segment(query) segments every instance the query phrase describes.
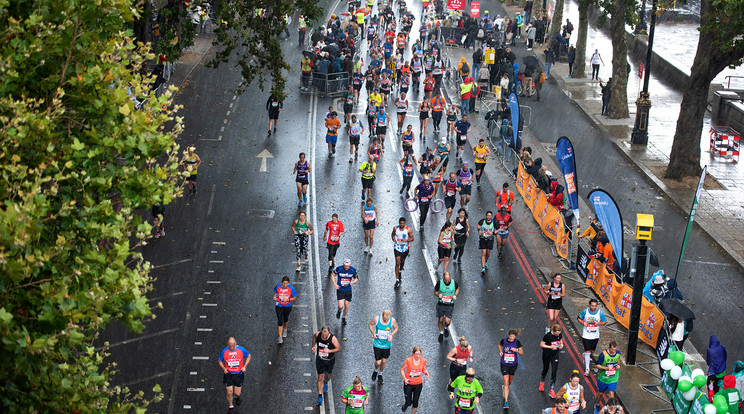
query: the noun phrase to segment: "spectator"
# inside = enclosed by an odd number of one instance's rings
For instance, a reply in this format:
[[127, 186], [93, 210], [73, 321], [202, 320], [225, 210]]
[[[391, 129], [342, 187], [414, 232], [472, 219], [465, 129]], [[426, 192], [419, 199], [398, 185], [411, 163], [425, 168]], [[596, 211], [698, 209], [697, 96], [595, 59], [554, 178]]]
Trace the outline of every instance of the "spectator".
[[667, 285], [667, 279], [663, 270], [664, 269], [660, 269], [652, 275], [652, 276], [646, 284], [643, 290], [643, 294], [649, 302], [653, 303], [657, 303], [660, 299], [664, 297], [668, 290]]
[[531, 19], [532, 14], [533, 2], [532, 0], [527, 0], [525, 3], [523, 11], [523, 19], [525, 24], [529, 24]]
[[536, 29], [534, 25], [530, 24], [529, 24], [526, 31], [527, 41], [527, 46], [526, 50], [528, 51], [532, 50], [535, 41], [536, 35]]
[[564, 188], [557, 180], [551, 182], [550, 187], [551, 185], [551, 191], [548, 197], [548, 202], [555, 207], [560, 210], [562, 210], [564, 201]]
[[555, 61], [555, 57], [553, 49], [552, 49], [549, 44], [548, 47], [544, 50], [545, 58], [545, 71], [546, 77], [547, 79], [550, 75], [550, 70]]
[[572, 71], [576, 56], [576, 52], [574, 47], [573, 45], [569, 47], [567, 54], [567, 61], [569, 70], [569, 74], [567, 75], [568, 79], [572, 77]]
[[534, 159], [532, 166], [525, 168], [526, 172], [532, 176], [536, 183], [538, 182], [539, 175], [539, 171], [540, 171], [542, 167], [543, 160], [541, 157], [537, 157], [539, 158]]
[[466, 61], [466, 57], [461, 57], [460, 61], [457, 67], [457, 69], [462, 81], [464, 82], [466, 78], [470, 73], [470, 67]]
[[474, 76], [478, 79], [480, 79], [480, 74], [479, 72], [480, 66], [483, 60], [483, 51], [481, 47], [477, 47], [475, 51], [472, 56], [472, 60], [473, 76]]
[[609, 103], [611, 98], [612, 86], [612, 78], [609, 78], [606, 84], [603, 85], [603, 81], [599, 80], [602, 96], [602, 104], [601, 115], [608, 115], [608, 111]]
[[501, 96], [504, 97], [508, 96], [509, 92], [509, 88], [510, 82], [509, 75], [505, 72], [500, 81], [501, 91]]
[[550, 194], [550, 179], [548, 176], [547, 167], [543, 165], [538, 171], [537, 184], [540, 189], [546, 194]]
[[721, 345], [718, 339], [715, 335], [711, 335], [706, 357], [706, 362], [708, 365], [708, 392], [709, 400], [712, 401], [714, 395], [719, 391], [720, 387], [719, 383], [725, 374], [726, 368], [727, 353], [725, 347]]

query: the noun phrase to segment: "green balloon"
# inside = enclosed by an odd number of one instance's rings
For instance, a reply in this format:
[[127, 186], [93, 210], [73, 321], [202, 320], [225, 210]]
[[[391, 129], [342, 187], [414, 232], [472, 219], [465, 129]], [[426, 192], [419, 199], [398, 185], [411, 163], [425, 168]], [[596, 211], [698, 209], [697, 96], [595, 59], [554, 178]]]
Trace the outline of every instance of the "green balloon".
[[683, 380], [678, 383], [678, 389], [682, 391], [683, 393], [686, 392], [687, 392], [692, 389], [693, 385], [693, 383], [689, 381], [685, 380]]
[[716, 413], [719, 414], [724, 414], [728, 413], [728, 405], [726, 399], [723, 395], [719, 394], [715, 394], [713, 401], [713, 404], [716, 408]]
[[693, 383], [696, 388], [702, 388], [706, 385], [707, 379], [705, 376], [701, 375], [697, 376], [698, 377], [693, 378]]
[[669, 354], [669, 358], [673, 360], [676, 365], [681, 366], [684, 362], [684, 353], [681, 351], [674, 351]]

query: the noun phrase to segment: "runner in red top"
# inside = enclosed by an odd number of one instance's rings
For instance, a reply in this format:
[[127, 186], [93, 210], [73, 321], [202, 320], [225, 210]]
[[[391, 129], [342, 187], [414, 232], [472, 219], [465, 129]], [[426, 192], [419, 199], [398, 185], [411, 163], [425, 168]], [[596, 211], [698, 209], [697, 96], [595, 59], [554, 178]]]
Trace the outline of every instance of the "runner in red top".
[[250, 353], [243, 347], [237, 345], [234, 337], [230, 337], [227, 342], [227, 346], [220, 353], [218, 359], [218, 363], [223, 372], [223, 382], [226, 387], [227, 398], [229, 406], [228, 412], [232, 413], [235, 405], [239, 406], [241, 402], [240, 398], [242, 385], [244, 380], [244, 374], [251, 357]]
[[506, 245], [509, 234], [509, 228], [512, 223], [512, 219], [511, 215], [507, 211], [507, 205], [502, 205], [499, 212], [495, 215], [494, 219], [497, 225], [496, 236], [498, 255], [499, 259], [503, 259], [502, 252], [502, 248]]
[[329, 266], [328, 273], [329, 277], [333, 269], [335, 256], [340, 244], [340, 238], [344, 231], [343, 223], [338, 218], [338, 214], [334, 213], [331, 221], [327, 222], [323, 238], [327, 241], [328, 255], [328, 262]]
[[502, 187], [502, 189], [496, 192], [496, 199], [495, 201], [497, 210], [500, 210], [502, 206], [507, 206], [507, 212], [511, 214], [511, 209], [515, 199], [514, 193], [509, 190], [509, 184], [505, 182]]

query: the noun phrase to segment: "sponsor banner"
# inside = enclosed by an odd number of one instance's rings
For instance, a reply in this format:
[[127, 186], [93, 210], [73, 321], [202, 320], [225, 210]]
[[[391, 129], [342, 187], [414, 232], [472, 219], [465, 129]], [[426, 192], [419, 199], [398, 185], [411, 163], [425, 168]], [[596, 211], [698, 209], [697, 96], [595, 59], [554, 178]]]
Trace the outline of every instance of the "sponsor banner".
[[510, 110], [511, 118], [511, 123], [513, 131], [513, 147], [516, 152], [517, 149], [519, 118], [519, 104], [518, 99], [515, 93], [511, 93], [509, 97]]
[[589, 193], [589, 200], [592, 204], [597, 217], [602, 225], [612, 247], [615, 258], [618, 262], [622, 263], [623, 253], [623, 223], [621, 214], [614, 200], [610, 194], [601, 189], [595, 189]]
[[573, 211], [576, 218], [579, 219], [579, 205], [577, 187], [576, 167], [575, 158], [573, 147], [569, 138], [563, 136], [558, 139], [556, 147], [556, 155], [564, 178], [565, 190], [568, 196], [569, 205]]
[[533, 214], [534, 219], [536, 220], [545, 236], [552, 240], [560, 257], [564, 258], [568, 258], [568, 236], [565, 230], [565, 226], [563, 217], [556, 207], [555, 207], [548, 202], [546, 194], [538, 188], [534, 180], [524, 169], [521, 163], [519, 163], [516, 184], [518, 191]]
[[447, 8], [453, 10], [465, 11], [465, 0], [447, 0]]
[[577, 256], [576, 265], [577, 272], [582, 279], [582, 280], [586, 282], [588, 274], [588, 267], [590, 259], [586, 252], [582, 248], [579, 244]]
[[471, 6], [470, 13], [471, 17], [479, 17], [480, 15], [480, 1], [473, 1], [471, 2]]

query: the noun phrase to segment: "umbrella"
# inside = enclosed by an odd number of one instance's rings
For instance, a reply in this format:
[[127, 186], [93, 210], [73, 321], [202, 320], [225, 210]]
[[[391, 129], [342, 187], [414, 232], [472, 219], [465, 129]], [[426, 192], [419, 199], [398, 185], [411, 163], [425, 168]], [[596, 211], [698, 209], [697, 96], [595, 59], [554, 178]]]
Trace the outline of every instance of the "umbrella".
[[538, 60], [535, 56], [530, 55], [523, 57], [523, 61], [526, 67], [529, 68], [535, 69], [539, 67], [540, 65], [539, 61]]
[[671, 314], [684, 321], [689, 320], [695, 319], [694, 313], [689, 305], [676, 298], [672, 298], [668, 299], [662, 299], [660, 302], [660, 306], [665, 313]]
[[315, 59], [317, 57], [316, 54], [311, 51], [303, 51], [302, 53], [303, 55], [308, 57], [312, 59]]

